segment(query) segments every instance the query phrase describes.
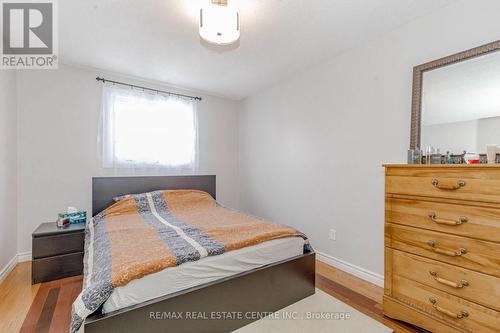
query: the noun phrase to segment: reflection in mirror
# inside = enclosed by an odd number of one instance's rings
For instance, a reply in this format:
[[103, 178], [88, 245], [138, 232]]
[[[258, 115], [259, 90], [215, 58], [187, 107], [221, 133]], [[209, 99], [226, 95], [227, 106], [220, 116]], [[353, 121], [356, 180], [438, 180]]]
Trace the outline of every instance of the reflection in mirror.
[[421, 148], [424, 149], [429, 146], [440, 149], [440, 153], [462, 153], [464, 150], [468, 152], [486, 153], [486, 144], [500, 144], [500, 52], [494, 52], [488, 54], [428, 71], [423, 73], [422, 96], [421, 137]]

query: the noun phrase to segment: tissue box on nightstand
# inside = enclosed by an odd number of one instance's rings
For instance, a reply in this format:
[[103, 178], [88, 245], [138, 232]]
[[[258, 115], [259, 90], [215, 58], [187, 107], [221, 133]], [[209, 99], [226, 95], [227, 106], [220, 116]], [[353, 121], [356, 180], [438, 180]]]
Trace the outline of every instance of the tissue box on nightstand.
[[58, 214], [59, 218], [69, 218], [70, 220], [70, 224], [73, 224], [86, 223], [87, 217], [87, 213], [84, 211], [76, 211], [78, 212], [70, 213], [60, 213]]

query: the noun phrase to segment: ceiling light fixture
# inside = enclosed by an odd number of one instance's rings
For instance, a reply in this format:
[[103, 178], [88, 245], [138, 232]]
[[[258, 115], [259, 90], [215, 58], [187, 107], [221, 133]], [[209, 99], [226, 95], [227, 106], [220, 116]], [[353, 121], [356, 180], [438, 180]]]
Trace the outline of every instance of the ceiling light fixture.
[[240, 27], [239, 14], [234, 6], [229, 5], [227, 0], [208, 0], [205, 6], [200, 9], [199, 26], [199, 33], [202, 39], [214, 44], [221, 45], [226, 45], [236, 42], [240, 37]]

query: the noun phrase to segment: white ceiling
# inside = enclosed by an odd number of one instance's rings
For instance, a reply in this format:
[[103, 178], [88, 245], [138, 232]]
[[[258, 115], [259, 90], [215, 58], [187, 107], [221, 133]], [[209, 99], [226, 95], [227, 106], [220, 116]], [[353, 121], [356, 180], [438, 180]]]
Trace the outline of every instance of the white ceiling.
[[423, 80], [422, 105], [422, 125], [431, 125], [467, 121], [500, 116], [500, 52], [496, 52], [437, 69], [424, 73]]
[[216, 50], [201, 44], [197, 29], [198, 11], [202, 0], [59, 0], [60, 59], [62, 63], [89, 66], [100, 69], [167, 83], [234, 99], [244, 98], [290, 76], [296, 72], [394, 29], [399, 26], [453, 2], [453, 0], [234, 0], [239, 7], [242, 33], [239, 47], [231, 50]]

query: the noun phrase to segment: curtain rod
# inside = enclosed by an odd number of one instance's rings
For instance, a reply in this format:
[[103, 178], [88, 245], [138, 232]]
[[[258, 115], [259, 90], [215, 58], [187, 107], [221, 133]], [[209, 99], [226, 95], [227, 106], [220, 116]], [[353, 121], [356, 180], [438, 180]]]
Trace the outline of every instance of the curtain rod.
[[137, 88], [145, 90], [153, 91], [159, 93], [163, 93], [176, 96], [193, 99], [196, 100], [200, 101], [203, 99], [200, 97], [187, 95], [164, 91], [141, 86], [130, 84], [117, 81], [110, 80], [103, 78], [99, 77], [95, 77], [97, 81], [102, 81], [103, 83], [108, 82], [121, 85], [128, 86], [132, 88]]

